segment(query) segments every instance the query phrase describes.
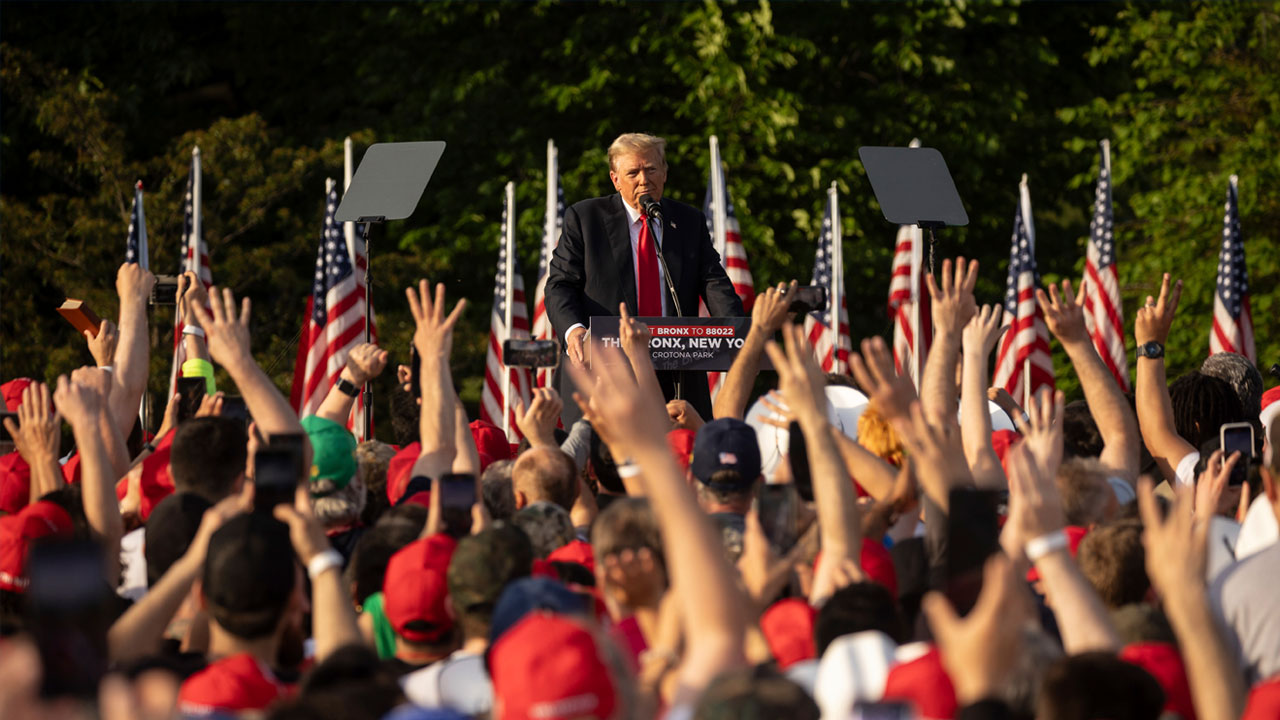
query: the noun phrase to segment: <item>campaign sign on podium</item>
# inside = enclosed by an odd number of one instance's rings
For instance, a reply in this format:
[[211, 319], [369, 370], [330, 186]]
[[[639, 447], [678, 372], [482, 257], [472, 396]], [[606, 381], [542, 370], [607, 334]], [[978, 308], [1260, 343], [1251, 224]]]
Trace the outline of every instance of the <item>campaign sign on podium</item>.
[[[728, 371], [743, 345], [751, 326], [751, 317], [640, 317], [635, 319], [648, 325], [653, 336], [650, 342], [650, 354], [655, 369], [662, 371], [686, 370], [693, 371]], [[620, 318], [616, 316], [592, 316], [590, 320], [590, 337], [609, 347], [620, 347], [619, 330]], [[762, 360], [762, 369], [773, 369], [766, 355]]]

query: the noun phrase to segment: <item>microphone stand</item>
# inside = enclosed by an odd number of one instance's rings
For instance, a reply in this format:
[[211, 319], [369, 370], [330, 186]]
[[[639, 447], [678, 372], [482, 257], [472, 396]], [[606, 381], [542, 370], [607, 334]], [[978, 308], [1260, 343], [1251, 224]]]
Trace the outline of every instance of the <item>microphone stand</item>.
[[[659, 245], [656, 253], [662, 274], [667, 286], [677, 317], [683, 316], [677, 293], [664, 256], [664, 249], [665, 243]], [[645, 217], [652, 236], [657, 243], [657, 227], [654, 222], [659, 216], [645, 212]], [[674, 393], [676, 399], [682, 399], [682, 385], [680, 371], [676, 371], [674, 379]]]

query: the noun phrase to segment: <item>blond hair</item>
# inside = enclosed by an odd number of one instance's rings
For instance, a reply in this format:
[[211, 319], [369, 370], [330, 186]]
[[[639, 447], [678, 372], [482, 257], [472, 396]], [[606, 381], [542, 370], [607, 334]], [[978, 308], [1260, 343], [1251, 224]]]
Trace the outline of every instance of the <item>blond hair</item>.
[[608, 158], [610, 170], [616, 169], [616, 159], [620, 156], [626, 154], [634, 154], [656, 151], [661, 165], [664, 170], [667, 166], [665, 158], [665, 139], [656, 136], [643, 133], [624, 133], [616, 138], [608, 148]]
[[875, 404], [871, 403], [858, 419], [857, 441], [868, 451], [897, 466], [901, 465], [904, 454], [904, 447], [896, 432], [879, 411]]

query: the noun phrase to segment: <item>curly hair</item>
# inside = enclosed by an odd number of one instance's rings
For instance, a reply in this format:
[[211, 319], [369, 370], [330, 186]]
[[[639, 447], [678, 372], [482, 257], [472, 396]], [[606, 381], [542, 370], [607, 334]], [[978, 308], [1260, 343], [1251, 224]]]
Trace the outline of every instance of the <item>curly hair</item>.
[[1177, 378], [1169, 387], [1170, 397], [1176, 432], [1195, 448], [1201, 447], [1206, 440], [1217, 436], [1220, 426], [1226, 423], [1248, 421], [1247, 417], [1235, 389], [1224, 380], [1196, 371], [1191, 371]]
[[862, 413], [858, 420], [858, 442], [869, 451], [896, 466], [900, 466], [904, 455], [903, 445], [897, 434], [873, 403]]

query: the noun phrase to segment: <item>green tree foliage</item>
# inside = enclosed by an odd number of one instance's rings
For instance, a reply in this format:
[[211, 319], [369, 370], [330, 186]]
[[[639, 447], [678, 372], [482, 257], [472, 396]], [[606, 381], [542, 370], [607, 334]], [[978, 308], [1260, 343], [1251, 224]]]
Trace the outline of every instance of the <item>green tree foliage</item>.
[[[372, 242], [375, 301], [383, 343], [404, 363], [411, 328], [401, 289], [418, 276], [442, 281], [475, 304], [455, 345], [455, 370], [470, 404], [479, 399], [504, 183], [517, 182], [519, 256], [532, 289], [542, 225], [546, 139], [556, 139], [569, 202], [610, 192], [604, 149], [619, 132], [644, 129], [669, 139], [670, 196], [701, 206], [708, 169], [707, 136], [718, 134], [756, 285], [810, 276], [825, 187], [835, 180], [841, 188], [847, 283], [854, 338], [890, 332], [885, 304], [895, 228], [884, 222], [856, 155], [860, 145], [903, 145], [914, 137], [944, 152], [972, 221], [939, 234], [939, 257], [962, 253], [983, 261], [979, 301], [1000, 301], [1019, 175], [1030, 174], [1041, 270], [1047, 280], [1080, 276], [1100, 137], [1111, 137], [1115, 153], [1121, 269], [1129, 313], [1168, 262], [1187, 276], [1189, 298], [1170, 353], [1175, 368], [1190, 367], [1204, 354], [1225, 175], [1239, 173], [1260, 351], [1274, 359], [1275, 199], [1266, 196], [1277, 171], [1275, 51], [1265, 43], [1276, 5], [913, 3], [606, 3], [541, 3], [7, 5], [0, 24], [5, 40], [1, 97], [3, 374], [51, 377], [88, 358], [72, 331], [51, 310], [68, 294], [109, 312], [113, 270], [122, 256], [133, 181], [145, 182], [153, 268], [166, 273], [176, 266], [182, 195], [192, 146], [200, 144], [205, 169], [204, 216], [215, 280], [254, 298], [256, 355], [284, 390], [288, 387], [322, 212], [323, 177], [341, 177], [341, 137], [355, 135], [358, 155], [372, 141], [443, 139], [450, 145], [414, 217], [376, 230]], [[157, 391], [169, 361], [167, 333], [160, 333], [152, 367]], [[1072, 390], [1075, 380], [1058, 354], [1060, 384]], [[155, 323], [165, 329], [172, 317], [162, 309]]]

